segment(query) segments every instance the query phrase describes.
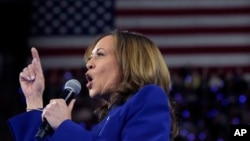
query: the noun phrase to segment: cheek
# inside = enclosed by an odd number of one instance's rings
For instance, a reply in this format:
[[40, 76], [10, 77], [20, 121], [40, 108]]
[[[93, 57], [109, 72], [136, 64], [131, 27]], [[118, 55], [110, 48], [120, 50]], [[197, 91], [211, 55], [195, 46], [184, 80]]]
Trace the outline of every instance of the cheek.
[[108, 91], [109, 90], [114, 90], [112, 89], [117, 88], [117, 86], [119, 83], [121, 78], [120, 77], [120, 72], [115, 68], [111, 68], [113, 69], [108, 69], [105, 74], [103, 72], [102, 79], [102, 83], [103, 85], [99, 87], [103, 87], [103, 89]]
[[121, 78], [120, 77], [119, 72], [115, 71], [111, 71], [113, 72], [108, 72], [108, 75], [105, 76], [106, 78], [104, 81], [108, 87], [114, 89], [112, 88], [116, 88], [116, 87], [119, 83]]

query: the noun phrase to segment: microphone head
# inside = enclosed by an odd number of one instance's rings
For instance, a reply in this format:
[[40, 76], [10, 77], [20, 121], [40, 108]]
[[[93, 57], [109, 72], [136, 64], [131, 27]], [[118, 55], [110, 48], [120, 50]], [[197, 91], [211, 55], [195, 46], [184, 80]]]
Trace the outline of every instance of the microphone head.
[[79, 81], [75, 79], [72, 79], [68, 80], [65, 84], [64, 89], [68, 89], [72, 90], [75, 94], [79, 94], [79, 93], [81, 89], [81, 85]]

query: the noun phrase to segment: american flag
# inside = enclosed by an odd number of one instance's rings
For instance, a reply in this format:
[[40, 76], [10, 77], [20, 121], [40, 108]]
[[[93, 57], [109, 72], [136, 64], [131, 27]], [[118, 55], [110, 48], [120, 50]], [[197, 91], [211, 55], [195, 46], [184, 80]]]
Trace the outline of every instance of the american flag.
[[84, 66], [83, 57], [83, 53], [86, 48], [95, 38], [99, 34], [110, 30], [117, 27], [141, 33], [152, 39], [159, 47], [164, 56], [169, 67], [173, 68], [186, 66], [207, 67], [242, 67], [249, 68], [250, 62], [250, 0], [201, 0], [173, 0], [83, 0], [51, 0], [47, 1], [37, 0], [33, 0], [32, 5], [31, 26], [29, 42], [29, 46], [33, 46], [37, 47], [40, 53], [44, 68], [75, 68]]

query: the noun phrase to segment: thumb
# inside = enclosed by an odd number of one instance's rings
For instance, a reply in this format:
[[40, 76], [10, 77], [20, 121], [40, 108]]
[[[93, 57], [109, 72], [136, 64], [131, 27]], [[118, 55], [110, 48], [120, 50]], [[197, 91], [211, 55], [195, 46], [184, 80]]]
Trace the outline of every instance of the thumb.
[[71, 112], [73, 110], [74, 104], [76, 100], [77, 99], [72, 99], [69, 104], [68, 107], [70, 110]]

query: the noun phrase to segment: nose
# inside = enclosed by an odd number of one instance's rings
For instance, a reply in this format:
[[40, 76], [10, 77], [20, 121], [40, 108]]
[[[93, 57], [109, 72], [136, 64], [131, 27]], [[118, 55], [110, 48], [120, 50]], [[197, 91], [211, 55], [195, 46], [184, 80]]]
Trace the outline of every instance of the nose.
[[94, 67], [94, 66], [93, 62], [89, 61], [88, 61], [86, 65], [87, 69], [93, 69]]

